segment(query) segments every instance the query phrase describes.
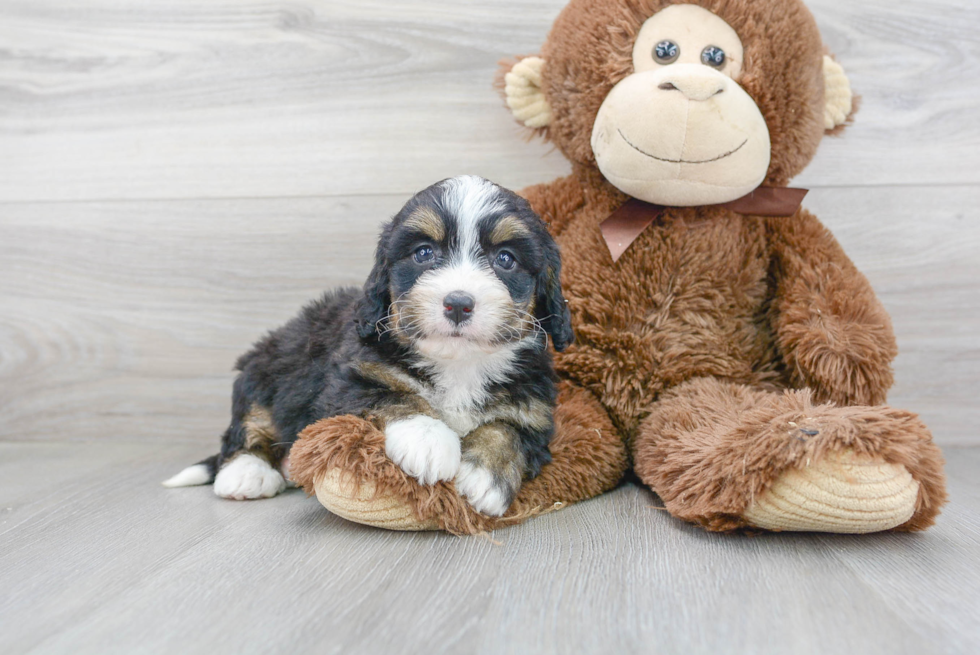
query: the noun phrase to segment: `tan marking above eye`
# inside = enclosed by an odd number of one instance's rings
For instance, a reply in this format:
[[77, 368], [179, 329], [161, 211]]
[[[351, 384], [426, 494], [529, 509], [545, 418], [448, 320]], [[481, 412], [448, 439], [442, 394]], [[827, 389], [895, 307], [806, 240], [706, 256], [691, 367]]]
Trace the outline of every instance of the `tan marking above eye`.
[[422, 207], [414, 211], [406, 220], [404, 225], [408, 228], [417, 230], [423, 233], [437, 243], [442, 241], [445, 237], [445, 227], [441, 218], [431, 209], [427, 207]]
[[515, 216], [505, 216], [499, 220], [493, 229], [490, 236], [492, 245], [503, 243], [518, 238], [526, 238], [531, 236], [531, 232], [523, 222]]

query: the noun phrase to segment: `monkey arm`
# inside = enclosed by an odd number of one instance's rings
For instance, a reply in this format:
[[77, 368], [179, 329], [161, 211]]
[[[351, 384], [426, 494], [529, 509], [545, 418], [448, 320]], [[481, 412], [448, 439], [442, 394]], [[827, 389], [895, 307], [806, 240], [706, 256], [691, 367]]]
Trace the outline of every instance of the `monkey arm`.
[[891, 362], [898, 352], [889, 317], [864, 275], [859, 272], [827, 229], [811, 213], [801, 210], [794, 217], [769, 219], [775, 296], [770, 310], [770, 320], [792, 384], [813, 389], [819, 402], [830, 401], [843, 405], [882, 404], [893, 381]]
[[573, 174], [549, 183], [540, 184], [527, 187], [519, 192], [529, 203], [533, 209], [548, 226], [552, 236], [558, 236], [585, 202], [580, 182]]

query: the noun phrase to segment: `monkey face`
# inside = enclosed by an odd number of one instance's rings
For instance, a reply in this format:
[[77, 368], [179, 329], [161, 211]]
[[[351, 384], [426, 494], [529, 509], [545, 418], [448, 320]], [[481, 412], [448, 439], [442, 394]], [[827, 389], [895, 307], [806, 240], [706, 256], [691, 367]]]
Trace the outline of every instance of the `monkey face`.
[[736, 81], [742, 67], [743, 47], [736, 33], [723, 19], [696, 5], [674, 5], [661, 10], [645, 22], [637, 35], [632, 54], [634, 72], [617, 83], [602, 102], [593, 125], [591, 145], [599, 169], [614, 186], [634, 197], [659, 204], [685, 206], [722, 203], [744, 196], [762, 183], [769, 167], [771, 146], [766, 122], [755, 102]]
[[582, 171], [595, 167], [614, 185], [635, 197], [664, 204], [693, 205], [725, 202], [751, 191], [754, 185], [785, 186], [813, 158], [824, 132], [839, 132], [853, 113], [850, 88], [842, 68], [827, 55], [814, 19], [801, 0], [571, 0], [558, 17], [540, 54], [503, 65], [501, 73], [506, 103], [519, 122], [551, 142]]

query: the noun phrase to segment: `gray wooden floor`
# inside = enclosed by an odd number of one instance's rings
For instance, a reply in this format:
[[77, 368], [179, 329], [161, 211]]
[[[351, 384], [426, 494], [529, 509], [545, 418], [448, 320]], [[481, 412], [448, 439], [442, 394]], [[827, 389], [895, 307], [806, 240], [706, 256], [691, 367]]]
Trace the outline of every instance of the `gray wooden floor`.
[[258, 1], [0, 0], [0, 653], [543, 652], [971, 653], [980, 651], [980, 282], [980, 6], [973, 0], [811, 0], [810, 7], [864, 102], [855, 124], [841, 138], [829, 139], [796, 184], [813, 189], [805, 202], [836, 234], [892, 313], [901, 349], [890, 403], [920, 412], [947, 453], [952, 500], [935, 528], [924, 534], [851, 537], [808, 535], [719, 536], [704, 533], [665, 516], [651, 492], [634, 485], [483, 539], [387, 533], [345, 523], [296, 491], [259, 503], [220, 502], [206, 488], [164, 490], [158, 481], [214, 450], [228, 412], [232, 362], [243, 349], [325, 287], [363, 281], [378, 226], [414, 191], [451, 174], [477, 173], [516, 188], [565, 174], [568, 164], [546, 144], [525, 142], [490, 86], [496, 61], [503, 56], [536, 52], [564, 0]]
[[385, 532], [344, 522], [295, 489], [275, 499], [245, 503], [219, 500], [203, 487], [163, 492], [157, 481], [198, 451], [194, 444], [116, 443], [103, 450], [86, 443], [0, 443], [0, 652], [81, 653], [475, 653], [687, 653], [696, 652], [781, 653], [976, 653], [980, 599], [980, 548], [976, 540], [980, 527], [980, 448], [948, 448], [952, 503], [936, 528], [925, 533], [852, 536], [773, 534], [752, 537], [709, 534], [670, 518], [650, 491], [631, 485], [517, 528], [498, 531], [491, 539]]

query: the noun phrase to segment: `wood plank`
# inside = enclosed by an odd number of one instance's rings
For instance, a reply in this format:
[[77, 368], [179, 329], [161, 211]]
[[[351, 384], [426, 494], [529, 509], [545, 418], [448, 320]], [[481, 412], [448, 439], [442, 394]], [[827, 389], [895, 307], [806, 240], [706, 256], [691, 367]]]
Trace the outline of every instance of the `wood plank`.
[[[0, 444], [0, 500], [17, 516], [16, 526], [0, 531], [0, 650], [6, 653], [206, 652], [308, 652], [503, 653], [633, 652], [878, 653], [966, 652], [980, 637], [975, 618], [980, 575], [971, 564], [980, 554], [979, 448], [949, 449], [952, 502], [934, 529], [919, 535], [886, 534], [860, 537], [795, 534], [711, 535], [667, 516], [649, 491], [630, 484], [604, 496], [484, 538], [386, 532], [346, 523], [295, 491], [267, 501], [233, 502], [216, 499], [207, 487], [165, 490], [158, 481], [188, 460], [190, 444], [109, 444], [98, 449], [102, 462], [91, 457], [89, 444]], [[8, 482], [10, 472], [27, 467], [45, 469], [52, 494], [21, 495], [20, 481]], [[77, 457], [78, 465], [67, 469], [55, 463]]]
[[94, 0], [8, 0], [0, 5], [0, 530], [0, 653], [215, 652], [539, 652], [968, 653], [980, 643], [974, 608], [980, 605], [980, 447], [979, 435], [980, 351], [980, 128], [975, 120], [980, 106], [980, 7], [972, 0], [809, 0], [826, 41], [863, 97], [861, 113], [842, 138], [828, 139], [796, 184], [814, 188], [806, 203], [834, 232], [892, 312], [900, 346], [892, 404], [921, 412], [946, 452], [951, 501], [936, 527], [922, 535], [711, 535], [669, 518], [649, 490], [629, 484], [599, 498], [482, 539], [382, 532], [344, 522], [296, 491], [253, 504], [220, 501], [206, 488], [164, 490], [158, 481], [213, 451], [227, 419], [233, 361], [244, 348], [327, 286], [360, 283], [368, 271], [377, 227], [415, 191], [442, 177], [473, 171], [515, 188], [565, 174], [569, 165], [545, 143], [525, 143], [490, 84], [499, 57], [536, 51], [565, 0], [480, 2], [351, 0], [214, 0], [210, 2]]
[[358, 197], [332, 200], [112, 203], [9, 205], [0, 210], [0, 224], [6, 235], [0, 247], [0, 437], [9, 439], [194, 438], [211, 442], [226, 426], [234, 360], [255, 340], [293, 315], [301, 305], [331, 286], [362, 283], [371, 265], [378, 225], [399, 208], [405, 197]]
[[818, 22], [824, 42], [846, 71], [861, 102], [855, 121], [840, 137], [825, 139], [814, 162], [794, 182], [801, 186], [919, 184], [940, 184], [978, 181], [974, 175], [957, 173], [955, 168], [980, 156], [980, 127], [975, 118], [980, 112], [980, 43], [973, 35], [980, 24], [980, 6], [972, 0], [863, 0], [857, 3], [838, 0], [805, 0]]
[[[442, 178], [465, 172], [480, 174], [513, 187], [555, 178], [569, 169], [566, 161], [546, 143], [525, 143], [490, 84], [499, 58], [537, 52], [564, 0], [527, 3], [509, 0], [480, 3], [422, 0], [409, 3], [239, 0], [190, 4], [169, 0], [134, 5], [124, 0], [91, 0], [81, 5], [60, 0], [11, 0], [0, 5], [0, 39], [12, 53], [0, 61], [0, 200], [304, 196], [373, 193], [409, 193]], [[838, 0], [813, 0], [810, 4], [830, 47], [840, 56], [864, 102], [857, 122], [842, 139], [829, 139], [798, 183], [813, 187], [856, 184], [959, 184], [979, 182], [980, 45], [975, 38], [980, 9], [972, 0], [842, 2]]]
[[[969, 564], [976, 556], [974, 548], [980, 541], [980, 486], [976, 483], [980, 457], [979, 449], [945, 448], [950, 501], [938, 519], [937, 529], [897, 543], [881, 534], [867, 538], [852, 538], [842, 535], [824, 535], [820, 539], [861, 582], [872, 588], [893, 613], [929, 642], [937, 634], [944, 634], [939, 642], [929, 645], [923, 652], [950, 653], [975, 653], [980, 643], [980, 635], [975, 608], [980, 606], [980, 569]], [[930, 609], [917, 619], [924, 606]]]
[[[0, 204], [0, 392], [0, 438], [20, 440], [111, 439], [191, 439], [213, 446], [227, 421], [233, 362], [253, 341], [294, 314], [302, 304], [333, 285], [359, 284], [369, 271], [377, 227], [408, 198], [394, 195], [316, 199]], [[980, 264], [975, 256], [980, 249], [980, 187], [826, 188], [812, 192], [806, 202], [835, 232], [858, 266], [867, 274], [893, 316], [900, 347], [892, 404], [921, 412], [941, 444], [980, 444], [980, 410], [974, 400], [980, 393]]]

